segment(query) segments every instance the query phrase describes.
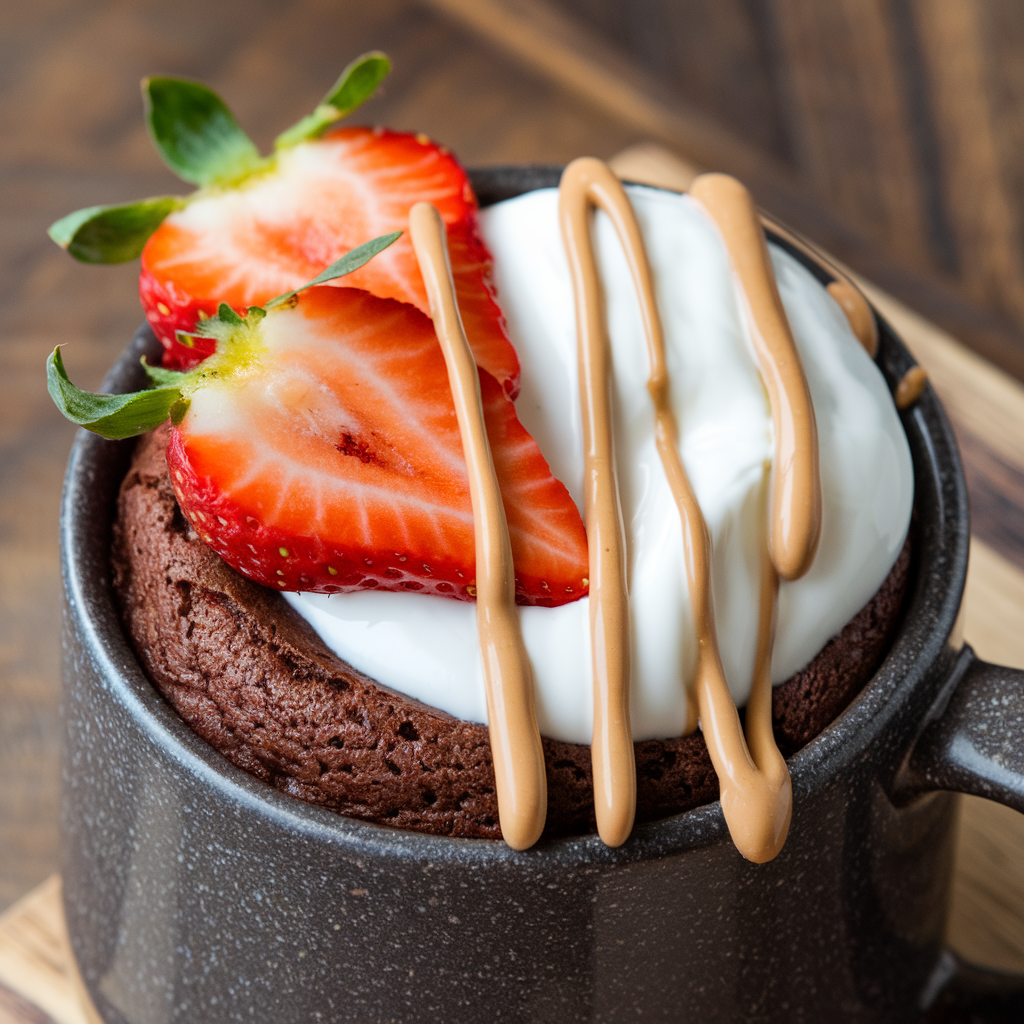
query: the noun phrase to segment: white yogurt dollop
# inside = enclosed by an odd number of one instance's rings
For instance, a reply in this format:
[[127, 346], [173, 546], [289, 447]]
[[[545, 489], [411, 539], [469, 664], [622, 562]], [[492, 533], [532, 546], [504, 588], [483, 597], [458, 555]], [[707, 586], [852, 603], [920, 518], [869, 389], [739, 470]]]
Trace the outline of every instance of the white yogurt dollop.
[[[758, 614], [760, 489], [773, 448], [773, 425], [724, 247], [713, 225], [688, 197], [632, 186], [629, 190], [655, 275], [683, 461], [712, 536], [714, 605], [724, 669], [737, 705], [745, 704], [751, 685]], [[821, 543], [810, 571], [798, 581], [781, 583], [772, 673], [776, 685], [804, 667], [878, 589], [901, 549], [910, 520], [914, 481], [908, 445], [882, 375], [854, 337], [841, 310], [816, 280], [786, 252], [770, 247], [777, 280], [812, 394], [818, 430], [823, 498]], [[628, 552], [632, 662], [631, 707], [634, 740], [680, 736], [686, 721], [685, 689], [692, 683], [696, 643], [683, 558], [680, 520], [654, 444], [654, 413], [646, 387], [649, 367], [637, 300], [621, 249], [608, 217], [597, 214], [595, 232], [612, 348], [616, 454]], [[583, 469], [573, 296], [558, 223], [556, 190], [540, 190], [481, 211], [481, 231], [494, 257], [497, 292], [522, 364], [522, 391], [516, 403], [519, 417], [581, 508]], [[343, 595], [285, 594], [339, 656], [383, 684], [462, 719], [485, 723], [487, 718], [474, 605], [433, 596], [367, 591]], [[541, 734], [574, 743], [590, 743], [593, 715], [588, 598], [557, 608], [520, 607], [523, 636], [535, 673]]]

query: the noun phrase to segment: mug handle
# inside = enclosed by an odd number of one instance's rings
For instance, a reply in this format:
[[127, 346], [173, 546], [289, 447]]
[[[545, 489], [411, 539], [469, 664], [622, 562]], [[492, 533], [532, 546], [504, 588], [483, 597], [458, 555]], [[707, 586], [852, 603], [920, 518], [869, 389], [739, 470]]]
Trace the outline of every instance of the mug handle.
[[926, 792], [941, 790], [965, 793], [993, 800], [1024, 813], [1024, 671], [981, 661], [970, 646], [965, 643], [952, 673], [895, 781], [894, 794], [902, 801]]
[[[943, 790], [981, 796], [1024, 813], [1024, 671], [988, 663], [978, 658], [971, 647], [965, 643], [950, 676], [894, 782], [893, 797], [901, 803], [928, 792]], [[924, 1020], [929, 1024], [967, 1024], [1020, 1024], [1024, 1019], [1024, 975], [1006, 973], [971, 964], [947, 949], [937, 969]]]

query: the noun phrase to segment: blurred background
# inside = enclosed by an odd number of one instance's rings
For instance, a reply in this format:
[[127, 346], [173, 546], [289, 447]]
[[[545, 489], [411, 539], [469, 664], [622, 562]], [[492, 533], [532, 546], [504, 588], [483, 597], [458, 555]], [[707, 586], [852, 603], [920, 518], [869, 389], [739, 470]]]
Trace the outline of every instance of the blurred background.
[[[136, 265], [101, 267], [79, 265], [47, 240], [45, 228], [75, 208], [183, 190], [154, 152], [143, 125], [138, 79], [153, 72], [192, 77], [215, 87], [264, 151], [278, 131], [311, 110], [350, 58], [373, 47], [390, 53], [395, 72], [356, 119], [429, 134], [470, 165], [533, 161], [562, 163], [580, 154], [615, 157], [624, 174], [642, 164], [649, 179], [676, 182], [699, 169], [725, 170], [743, 178], [764, 206], [1010, 375], [1024, 381], [1024, 3], [1013, 0], [315, 0], [12, 0], [0, 6], [0, 581], [0, 910], [57, 869], [59, 578], [56, 538], [59, 485], [73, 432], [52, 407], [44, 388], [43, 359], [60, 342], [75, 382], [93, 389], [142, 318], [135, 291]], [[959, 423], [969, 464], [976, 529], [1013, 570], [1024, 570], [1024, 472], [1013, 454], [1019, 435], [994, 451]], [[1024, 950], [1024, 932], [1008, 939]]]

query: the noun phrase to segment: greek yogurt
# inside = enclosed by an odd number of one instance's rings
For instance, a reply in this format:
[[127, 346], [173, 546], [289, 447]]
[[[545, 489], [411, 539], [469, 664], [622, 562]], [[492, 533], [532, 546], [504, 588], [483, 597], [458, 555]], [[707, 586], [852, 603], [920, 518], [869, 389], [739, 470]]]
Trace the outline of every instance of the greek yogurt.
[[[628, 191], [648, 250], [664, 332], [682, 458], [712, 536], [714, 607], [723, 666], [736, 704], [744, 705], [750, 690], [757, 630], [762, 485], [774, 450], [771, 416], [725, 249], [713, 224], [688, 197], [632, 186]], [[914, 478], [906, 439], [882, 375], [854, 336], [841, 309], [807, 270], [780, 248], [770, 247], [776, 278], [810, 388], [818, 429], [823, 505], [821, 542], [809, 573], [780, 587], [772, 676], [777, 685], [804, 667], [880, 587], [900, 552], [910, 521]], [[695, 669], [695, 642], [679, 519], [654, 443], [654, 413], [646, 387], [649, 369], [639, 307], [621, 249], [608, 217], [598, 212], [594, 229], [612, 351], [616, 457], [628, 556], [632, 656], [631, 713], [634, 740], [679, 736], [686, 726], [686, 694]], [[532, 192], [480, 212], [482, 234], [494, 257], [497, 290], [523, 369], [517, 413], [582, 511], [583, 467], [573, 294], [559, 228], [557, 190]], [[474, 604], [439, 597], [369, 590], [345, 595], [284, 594], [340, 658], [385, 685], [467, 721], [488, 722]], [[520, 607], [523, 634], [535, 677], [541, 734], [567, 742], [590, 743], [593, 716], [588, 598], [555, 608]]]

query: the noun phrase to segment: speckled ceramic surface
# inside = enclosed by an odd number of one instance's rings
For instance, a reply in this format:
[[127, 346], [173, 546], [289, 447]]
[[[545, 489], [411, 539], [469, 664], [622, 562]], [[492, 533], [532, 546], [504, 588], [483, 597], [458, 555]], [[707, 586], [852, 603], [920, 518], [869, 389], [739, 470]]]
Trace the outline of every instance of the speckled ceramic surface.
[[[65, 588], [64, 892], [69, 934], [89, 992], [107, 1024], [286, 1024], [322, 1021], [570, 1022], [583, 1021], [894, 1021], [960, 1018], [969, 1004], [979, 1008], [977, 1020], [1024, 1020], [1019, 988], [958, 969], [942, 948], [956, 799], [941, 788], [981, 793], [1024, 809], [1021, 674], [985, 665], [949, 643], [965, 579], [969, 532], [965, 484], [950, 428], [931, 389], [903, 416], [915, 462], [918, 541], [912, 591], [904, 623], [883, 668], [839, 720], [790, 761], [796, 807], [788, 843], [779, 858], [761, 867], [746, 863], [732, 847], [718, 803], [636, 829], [624, 847], [610, 851], [596, 837], [551, 841], [519, 854], [500, 843], [424, 836], [350, 820], [283, 795], [232, 766], [191, 732], [148, 684], [123, 636], [109, 589], [110, 516], [131, 447], [82, 434], [68, 468], [61, 530]], [[512, 169], [476, 173], [473, 180], [484, 203], [557, 181], [557, 169]], [[155, 342], [142, 330], [107, 382], [116, 391], [141, 386], [138, 356]], [[879, 362], [892, 385], [913, 361], [884, 323]]]

